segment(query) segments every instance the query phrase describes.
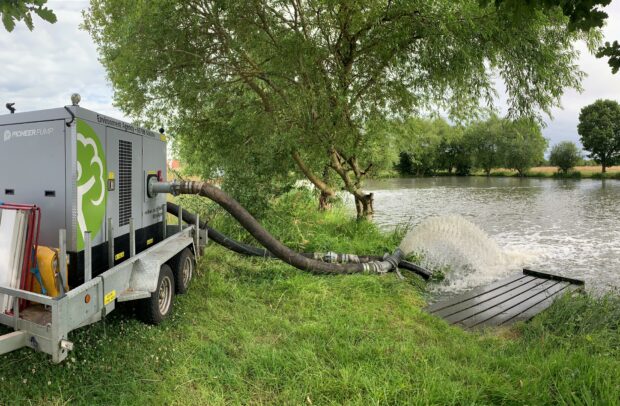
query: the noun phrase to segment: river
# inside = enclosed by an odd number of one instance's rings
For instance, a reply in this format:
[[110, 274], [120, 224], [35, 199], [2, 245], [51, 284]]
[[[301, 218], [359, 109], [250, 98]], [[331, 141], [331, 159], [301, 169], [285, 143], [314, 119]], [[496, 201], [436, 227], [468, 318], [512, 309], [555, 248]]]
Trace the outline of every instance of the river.
[[[454, 284], [456, 290], [492, 280], [516, 271], [523, 266], [538, 270], [585, 279], [587, 287], [596, 291], [616, 290], [620, 288], [620, 180], [565, 180], [528, 178], [524, 179], [491, 177], [437, 177], [433, 178], [384, 179], [367, 181], [366, 189], [375, 193], [375, 222], [383, 229], [393, 229], [398, 226], [413, 227], [436, 216], [462, 216], [482, 229], [504, 251], [520, 254], [521, 261], [506, 264], [500, 272], [494, 272], [487, 278], [475, 278], [466, 285]], [[489, 270], [475, 268], [472, 273], [482, 275]], [[460, 236], [465, 244], [468, 237]]]

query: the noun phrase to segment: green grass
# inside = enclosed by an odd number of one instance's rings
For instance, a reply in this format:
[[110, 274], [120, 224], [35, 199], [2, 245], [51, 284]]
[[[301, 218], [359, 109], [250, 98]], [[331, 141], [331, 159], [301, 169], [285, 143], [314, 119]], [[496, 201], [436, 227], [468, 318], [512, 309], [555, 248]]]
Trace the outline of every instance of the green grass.
[[620, 172], [610, 172], [606, 173], [596, 173], [592, 175], [592, 178], [597, 179], [615, 179], [620, 180]]
[[[605, 178], [610, 179], [620, 179], [620, 167], [610, 167], [608, 173], [602, 175], [600, 166], [578, 166], [570, 170], [566, 174], [558, 172], [558, 167], [542, 166], [532, 168], [525, 173], [524, 177], [533, 178], [555, 178], [578, 179], [586, 178], [599, 179]], [[518, 177], [518, 173], [514, 170], [499, 169], [491, 171], [491, 176], [504, 177]], [[483, 171], [476, 171], [471, 174], [477, 176], [487, 176]]]
[[[178, 298], [173, 316], [156, 328], [134, 321], [129, 311], [113, 313], [104, 321], [72, 333], [75, 349], [66, 363], [53, 366], [47, 356], [26, 349], [0, 357], [0, 404], [326, 404], [617, 404], [620, 381], [620, 302], [617, 297], [595, 299], [588, 297], [565, 298], [531, 323], [506, 330], [477, 333], [464, 332], [422, 312], [425, 294], [416, 278], [400, 281], [393, 275], [313, 276], [275, 261], [243, 258], [212, 245], [200, 262], [200, 270], [189, 293]], [[294, 246], [320, 250], [332, 243], [337, 250], [367, 249], [377, 254], [396, 243], [400, 234], [384, 236], [371, 225], [346, 220], [338, 207], [330, 214], [302, 213], [310, 204], [304, 196], [293, 193], [277, 202], [265, 221]], [[230, 222], [215, 214], [219, 227], [234, 230]], [[327, 232], [342, 232], [339, 238], [321, 234]]]
[[[560, 179], [581, 179], [583, 174], [579, 171], [571, 171], [566, 173], [561, 172], [557, 172], [552, 175], [553, 178]], [[594, 178], [594, 175], [590, 177]]]

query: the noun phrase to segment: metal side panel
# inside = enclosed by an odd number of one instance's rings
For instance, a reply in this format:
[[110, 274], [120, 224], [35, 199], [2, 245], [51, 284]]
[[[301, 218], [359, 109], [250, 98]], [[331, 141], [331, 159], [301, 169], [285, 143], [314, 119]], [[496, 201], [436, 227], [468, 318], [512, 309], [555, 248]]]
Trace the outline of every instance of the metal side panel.
[[149, 197], [146, 190], [147, 180], [150, 176], [156, 175], [160, 170], [162, 175], [163, 180], [167, 180], [166, 167], [166, 144], [159, 139], [154, 139], [150, 137], [144, 137], [142, 147], [143, 151], [142, 186], [143, 203], [142, 222], [144, 226], [146, 226], [161, 222], [166, 212], [161, 208], [166, 204], [167, 194], [159, 194], [153, 197]]
[[42, 220], [40, 236], [40, 244], [55, 246], [58, 240], [58, 230], [66, 227], [65, 214], [66, 202], [65, 165], [66, 156], [65, 141], [66, 126], [64, 120], [55, 120], [12, 124], [0, 125], [0, 201], [11, 203], [30, 204], [35, 204], [41, 208]]
[[129, 286], [131, 290], [138, 291], [153, 292], [156, 290], [160, 267], [167, 262], [185, 248], [193, 245], [193, 237], [184, 235], [178, 235], [168, 239], [150, 249], [151, 253], [143, 258], [136, 262], [136, 266], [132, 275]]
[[[174, 235], [105, 272], [99, 276], [103, 281], [103, 303], [107, 310], [112, 310], [108, 307], [113, 305], [116, 299], [122, 294], [133, 291], [138, 292], [152, 292], [156, 290], [160, 267], [188, 246], [193, 246], [193, 226], [189, 226], [181, 232]], [[136, 299], [143, 295], [136, 295]]]
[[62, 301], [66, 304], [64, 313], [61, 320], [62, 325], [61, 330], [67, 333], [79, 327], [89, 324], [100, 319], [103, 300], [101, 296], [100, 287], [102, 282], [100, 278], [96, 278], [81, 285], [77, 288], [69, 291]]

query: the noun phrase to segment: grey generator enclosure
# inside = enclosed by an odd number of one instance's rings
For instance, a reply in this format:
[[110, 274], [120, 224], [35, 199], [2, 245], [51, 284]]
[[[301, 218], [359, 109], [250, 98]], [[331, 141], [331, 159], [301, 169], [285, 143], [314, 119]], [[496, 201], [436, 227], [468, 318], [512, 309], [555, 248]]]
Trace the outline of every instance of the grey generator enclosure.
[[[65, 229], [69, 259], [68, 284], [75, 287], [84, 282], [84, 233], [89, 230], [92, 240], [92, 272], [94, 277], [126, 258], [129, 253], [129, 223], [132, 218], [136, 237], [136, 252], [140, 252], [163, 239], [162, 218], [166, 195], [148, 196], [146, 187], [149, 177], [156, 177], [160, 181], [166, 179], [166, 142], [164, 136], [76, 106], [0, 116], [0, 132], [2, 139], [0, 150], [0, 201], [34, 204], [40, 207], [42, 218], [39, 243], [45, 246], [58, 247], [58, 229]], [[111, 230], [114, 241], [114, 252], [110, 256], [108, 239]], [[113, 264], [109, 264], [109, 258], [113, 258]]]
[[166, 136], [79, 107], [75, 101], [73, 106], [0, 116], [0, 323], [14, 331], [0, 336], [0, 354], [26, 347], [49, 354], [54, 362], [62, 362], [73, 348], [69, 332], [99, 321], [115, 309], [118, 303], [136, 301], [137, 316], [147, 323], [158, 324], [172, 312], [175, 295], [187, 292], [200, 249], [207, 244], [206, 231], [200, 231], [198, 216], [194, 224], [167, 224], [167, 192], [155, 192], [153, 185], [166, 183]]

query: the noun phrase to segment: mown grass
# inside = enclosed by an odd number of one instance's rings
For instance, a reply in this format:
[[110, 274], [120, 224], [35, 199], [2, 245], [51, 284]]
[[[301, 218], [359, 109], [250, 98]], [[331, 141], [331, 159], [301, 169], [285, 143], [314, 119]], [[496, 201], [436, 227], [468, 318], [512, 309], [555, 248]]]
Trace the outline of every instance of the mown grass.
[[[71, 336], [76, 348], [66, 363], [53, 366], [47, 356], [26, 349], [0, 357], [0, 404], [361, 404], [617, 404], [620, 379], [619, 300], [615, 297], [596, 299], [586, 297], [566, 298], [530, 323], [509, 330], [467, 333], [426, 314], [422, 309], [425, 304], [424, 293], [415, 279], [399, 280], [392, 275], [313, 276], [275, 261], [243, 258], [213, 245], [202, 259], [190, 293], [178, 298], [173, 316], [158, 327], [146, 326], [132, 319], [130, 311], [114, 312], [104, 322], [79, 330]], [[384, 236], [371, 225], [349, 221], [337, 211], [324, 215], [309, 211], [301, 217], [302, 208], [311, 206], [305, 197], [294, 193], [277, 202], [265, 220], [282, 236], [298, 247], [320, 249], [333, 243], [336, 250], [366, 249], [379, 253], [397, 241], [399, 234]], [[233, 226], [218, 215], [214, 215], [221, 228]], [[319, 235], [326, 230], [343, 232], [341, 237]], [[294, 205], [288, 214], [284, 203]]]

